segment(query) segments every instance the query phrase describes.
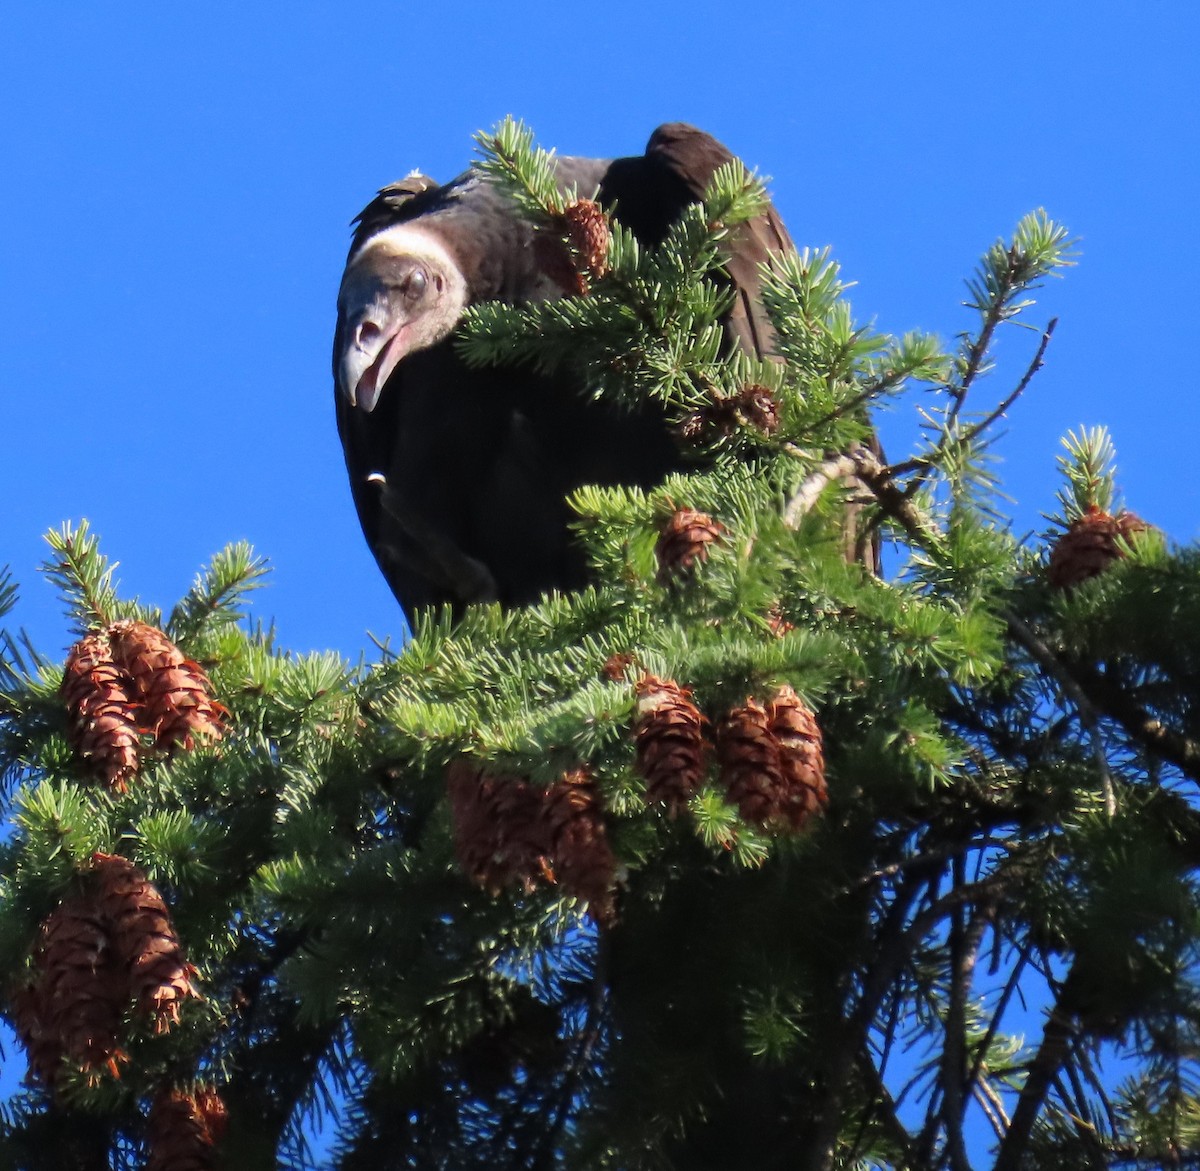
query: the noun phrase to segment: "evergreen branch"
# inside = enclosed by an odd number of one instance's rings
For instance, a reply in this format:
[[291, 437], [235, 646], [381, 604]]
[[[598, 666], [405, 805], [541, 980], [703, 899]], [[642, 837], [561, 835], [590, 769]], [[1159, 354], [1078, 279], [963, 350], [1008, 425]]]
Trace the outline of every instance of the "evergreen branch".
[[[795, 530], [815, 505], [821, 494], [829, 483], [852, 473], [856, 470], [856, 461], [852, 455], [847, 454], [828, 459], [806, 478], [786, 502], [782, 515], [784, 526]], [[803, 454], [793, 446], [790, 451], [798, 457]]]
[[1080, 1068], [1104, 1109], [1111, 1134], [1114, 1138], [1120, 1133], [1121, 1123], [1116, 1109], [1110, 1099], [1108, 1092], [1103, 1083], [1086, 1046], [1079, 1046], [1077, 1054]]
[[[1058, 318], [1052, 318], [1042, 333], [1039, 346], [1016, 387], [984, 418], [971, 426], [961, 435], [953, 435], [953, 427], [948, 423], [940, 441], [929, 455], [915, 457], [889, 467], [889, 472], [893, 477], [915, 471], [932, 469], [940, 464], [951, 444], [960, 448], [966, 447], [1004, 416], [1028, 387], [1032, 379], [1043, 366], [1045, 353], [1057, 324]], [[924, 482], [924, 477], [918, 477], [906, 488], [906, 494], [912, 496]]]
[[983, 367], [995, 331], [1006, 316], [1007, 303], [1018, 288], [1015, 277], [1019, 255], [1014, 242], [1004, 255], [1005, 262], [997, 266], [1000, 273], [999, 287], [992, 291], [992, 296], [987, 299], [986, 309], [977, 303], [973, 307], [983, 310], [983, 321], [981, 330], [967, 350], [965, 357], [965, 366], [958, 384], [946, 386], [953, 401], [950, 422], [956, 418], [962, 407], [973, 383]]
[[869, 448], [859, 445], [852, 450], [856, 474], [875, 496], [883, 513], [898, 522], [916, 543], [932, 554], [944, 544], [943, 535], [931, 519], [921, 512], [912, 499], [895, 484], [893, 474]]
[[564, 197], [556, 178], [553, 152], [535, 146], [533, 132], [523, 122], [508, 116], [490, 132], [480, 132], [475, 137], [480, 159], [476, 167], [491, 180], [536, 224], [546, 225], [550, 218], [562, 212], [564, 205]]
[[[1008, 609], [1000, 611], [1010, 633], [1059, 683], [1091, 733], [1099, 778], [1110, 817], [1115, 811], [1115, 790], [1097, 719], [1101, 710], [1118, 722], [1135, 741], [1177, 766], [1192, 779], [1200, 783], [1200, 743], [1170, 728], [1115, 689], [1101, 676], [1077, 664], [1067, 664], [1014, 612]], [[859, 478], [873, 491], [883, 513], [897, 520], [914, 541], [931, 552], [941, 544], [941, 534], [892, 480], [892, 469], [884, 467], [872, 453], [860, 446], [851, 453]]]
[[198, 575], [190, 590], [173, 609], [167, 624], [167, 631], [178, 642], [185, 644], [211, 622], [230, 623], [239, 619], [238, 605], [245, 595], [262, 584], [261, 580], [268, 571], [265, 559], [255, 557], [249, 542], [233, 543], [214, 556], [210, 565]]
[[1019, 987], [1020, 976], [1029, 962], [1030, 948], [1026, 945], [1022, 947], [1016, 961], [1007, 977], [1002, 991], [983, 1037], [978, 1044], [972, 1065], [967, 1075], [966, 1084], [968, 1091], [982, 1088], [987, 1080], [982, 1076], [986, 1069], [986, 1059], [1000, 1027], [1009, 1003]]
[[607, 929], [601, 926], [598, 930], [596, 950], [590, 990], [585, 1015], [568, 1062], [552, 1120], [544, 1129], [540, 1138], [537, 1162], [528, 1164], [532, 1166], [548, 1165], [558, 1141], [570, 1122], [573, 1107], [578, 1107], [581, 1095], [581, 1085], [600, 1038], [609, 997], [609, 958], [611, 939]]
[[[949, 937], [949, 1001], [946, 1014], [942, 1063], [942, 1116], [946, 1131], [946, 1151], [953, 1171], [970, 1171], [963, 1130], [966, 1107], [966, 1004], [973, 978], [978, 950], [987, 923], [986, 914], [974, 913], [969, 924], [965, 923], [962, 907], [952, 910]], [[961, 854], [951, 862], [955, 886], [965, 886], [964, 860]]]
[[963, 356], [959, 382], [946, 387], [953, 401], [949, 422], [954, 422], [974, 381], [983, 370], [994, 333], [1000, 324], [1017, 316], [1030, 302], [1015, 302], [1015, 298], [1060, 267], [1073, 264], [1071, 248], [1074, 241], [1068, 240], [1064, 228], [1050, 219], [1042, 208], [1022, 218], [1009, 246], [998, 240], [984, 256], [973, 280], [967, 283], [974, 299], [967, 304], [983, 315], [981, 330]]
[[1082, 664], [1075, 663], [1062, 668], [1071, 674], [1079, 693], [1119, 724], [1133, 740], [1149, 751], [1172, 763], [1194, 781], [1200, 784], [1200, 743], [1183, 733], [1168, 727], [1129, 697], [1124, 691], [1098, 672]]
[[1071, 521], [1087, 513], [1090, 507], [1113, 513], [1119, 510], [1115, 482], [1115, 450], [1107, 429], [1103, 427], [1090, 428], [1082, 428], [1079, 435], [1070, 430], [1062, 442], [1067, 454], [1057, 456], [1057, 463], [1068, 483], [1057, 494], [1062, 516], [1053, 519], [1067, 528]]
[[826, 413], [804, 427], [804, 433], [816, 433], [833, 422], [850, 414], [878, 398], [899, 387], [905, 380], [913, 375], [912, 369], [900, 367], [888, 371], [879, 377], [865, 384], [859, 392], [850, 396]]
[[117, 618], [118, 598], [111, 580], [116, 566], [100, 554], [98, 539], [90, 533], [88, 523], [85, 519], [75, 528], [68, 521], [58, 530], [51, 530], [45, 538], [56, 556], [43, 564], [43, 570], [65, 600], [78, 633], [85, 633], [90, 629], [107, 625]]
[[1038, 634], [1011, 610], [1003, 610], [1002, 614], [1012, 635], [1059, 683], [1075, 707], [1091, 738], [1107, 814], [1111, 818], [1116, 812], [1115, 789], [1099, 724], [1099, 711], [1070, 669]]
[[892, 1164], [899, 1171], [905, 1171], [915, 1167], [911, 1136], [899, 1118], [899, 1106], [883, 1079], [880, 1070], [865, 1049], [859, 1056], [858, 1072], [867, 1086], [870, 1103], [863, 1119], [858, 1138], [851, 1148], [852, 1158], [862, 1140], [867, 1126], [872, 1122], [878, 1122], [887, 1138], [899, 1156], [898, 1161]]
[[986, 1080], [981, 1080], [972, 1087], [972, 1093], [988, 1121], [998, 1141], [1002, 1141], [1005, 1132], [1011, 1121], [1005, 1109], [1003, 1100], [993, 1087], [988, 1084]]
[[[868, 446], [858, 444], [846, 455], [834, 457], [818, 467], [801, 485], [785, 505], [784, 518], [789, 527], [795, 527], [815, 503], [820, 494], [832, 479], [852, 473], [871, 491], [884, 514], [898, 521], [915, 543], [934, 553], [943, 545], [943, 537], [939, 529], [893, 481], [890, 470]], [[811, 457], [802, 449], [788, 443], [783, 450], [794, 458], [806, 461]]]
[[[1022, 646], [1058, 681], [1086, 724], [1095, 728], [1100, 714], [1107, 715], [1118, 723], [1134, 741], [1178, 767], [1193, 780], [1200, 784], [1200, 743], [1184, 734], [1166, 726], [1093, 669], [1061, 659], [1038, 634], [1011, 610], [1003, 610], [1002, 616], [1015, 640]], [[1102, 774], [1111, 786], [1111, 776], [1105, 763]]]
[[841, 1121], [842, 1106], [850, 1075], [880, 1006], [909, 954], [908, 943], [912, 933], [904, 927], [910, 911], [930, 888], [940, 872], [940, 864], [928, 865], [909, 874], [909, 882], [896, 892], [891, 905], [870, 946], [873, 961], [864, 972], [857, 1004], [846, 1016], [837, 1041], [826, 1059], [820, 1102], [812, 1113], [808, 1138], [796, 1171], [827, 1171], [832, 1165], [836, 1140]]
[[18, 590], [8, 566], [0, 567], [0, 618], [8, 613], [14, 606], [18, 598]]
[[[1070, 1088], [1070, 1095], [1074, 1100], [1071, 1113], [1076, 1132], [1083, 1146], [1089, 1149], [1094, 1165], [1099, 1168], [1106, 1167], [1106, 1152], [1096, 1123], [1091, 1120], [1093, 1113], [1075, 1063], [1066, 1062], [1064, 1069]], [[1068, 1095], [1060, 1074], [1056, 1081], [1056, 1089], [1063, 1100], [1068, 1102]], [[1097, 1081], [1092, 1086], [1098, 1090], [1101, 1101], [1107, 1106], [1107, 1097]], [[1111, 1118], [1112, 1113], [1110, 1108], [1107, 1112]]]

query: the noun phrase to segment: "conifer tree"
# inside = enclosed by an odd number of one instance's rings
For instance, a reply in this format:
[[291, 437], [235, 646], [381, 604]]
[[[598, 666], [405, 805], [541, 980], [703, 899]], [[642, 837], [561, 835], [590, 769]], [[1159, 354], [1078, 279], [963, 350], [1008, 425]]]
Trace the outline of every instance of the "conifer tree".
[[[0, 854], [0, 1003], [28, 1058], [27, 1088], [0, 1108], [0, 1166], [19, 1168], [794, 1168], [1155, 1167], [1196, 1165], [1200, 1148], [1200, 933], [1195, 910], [1200, 847], [1200, 552], [1179, 548], [1117, 504], [1111, 440], [1099, 429], [1067, 438], [1056, 527], [1025, 542], [1012, 535], [988, 447], [995, 425], [1033, 382], [1055, 325], [1036, 326], [1029, 363], [992, 393], [994, 339], [1030, 316], [1033, 289], [1072, 261], [1068, 233], [1039, 210], [986, 252], [968, 287], [972, 323], [949, 353], [930, 335], [885, 336], [855, 324], [838, 267], [823, 250], [783, 258], [766, 283], [782, 361], [723, 353], [719, 243], [762, 204], [760, 183], [731, 165], [653, 251], [577, 197], [564, 201], [525, 128], [508, 123], [480, 139], [484, 163], [571, 262], [562, 301], [473, 309], [458, 342], [468, 360], [574, 369], [602, 396], [664, 403], [695, 466], [653, 490], [583, 488], [571, 499], [594, 585], [523, 609], [416, 614], [412, 638], [373, 666], [287, 652], [247, 608], [265, 565], [240, 544], [217, 555], [169, 615], [121, 595], [97, 539], [83, 522], [51, 532], [48, 577], [67, 603], [72, 646], [62, 666], [9, 634], [0, 661], [0, 746], [8, 837]], [[887, 462], [869, 443], [868, 407], [917, 400], [926, 425], [918, 450]], [[882, 577], [844, 554], [847, 503], [866, 541], [879, 533], [890, 547]], [[333, 1146], [317, 1154], [310, 1136], [323, 1124]]]

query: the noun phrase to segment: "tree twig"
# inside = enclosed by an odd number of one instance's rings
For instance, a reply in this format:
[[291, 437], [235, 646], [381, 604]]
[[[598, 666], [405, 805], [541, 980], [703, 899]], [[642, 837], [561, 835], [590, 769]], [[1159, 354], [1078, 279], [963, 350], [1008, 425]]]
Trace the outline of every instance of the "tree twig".
[[[960, 445], [969, 443], [1003, 416], [1013, 405], [1028, 387], [1032, 379], [1044, 364], [1044, 355], [1059, 319], [1052, 318], [1042, 333], [1038, 348], [1017, 385], [987, 416], [967, 429], [962, 435], [952, 441]], [[936, 466], [951, 441], [948, 431], [929, 455], [916, 457], [888, 467], [888, 471], [893, 476], [900, 475], [919, 470], [926, 470]], [[910, 497], [918, 490], [923, 479], [919, 478], [907, 487], [905, 494]], [[952, 418], [957, 416], [957, 412], [952, 412]]]
[[855, 460], [849, 453], [826, 460], [803, 481], [789, 499], [784, 509], [782, 518], [788, 529], [796, 529], [804, 517], [813, 507], [824, 489], [833, 481], [854, 473], [856, 466]]
[[1069, 669], [1076, 679], [1079, 690], [1093, 700], [1095, 705], [1116, 721], [1134, 741], [1178, 767], [1193, 780], [1200, 783], [1200, 743], [1184, 734], [1168, 727], [1134, 701], [1119, 687], [1094, 670], [1081, 664], [1071, 664]]

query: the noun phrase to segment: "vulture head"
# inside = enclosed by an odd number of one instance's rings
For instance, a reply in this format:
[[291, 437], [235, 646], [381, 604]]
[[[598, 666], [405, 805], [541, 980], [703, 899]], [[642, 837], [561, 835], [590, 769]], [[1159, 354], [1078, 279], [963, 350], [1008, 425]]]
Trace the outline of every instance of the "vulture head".
[[437, 344], [450, 334], [460, 318], [467, 301], [467, 284], [458, 264], [442, 240], [414, 224], [401, 223], [373, 235], [351, 257], [344, 274], [338, 297], [338, 310], [344, 325], [343, 342], [337, 365], [338, 388], [349, 404], [369, 413], [374, 409], [387, 381], [399, 363], [409, 355]]

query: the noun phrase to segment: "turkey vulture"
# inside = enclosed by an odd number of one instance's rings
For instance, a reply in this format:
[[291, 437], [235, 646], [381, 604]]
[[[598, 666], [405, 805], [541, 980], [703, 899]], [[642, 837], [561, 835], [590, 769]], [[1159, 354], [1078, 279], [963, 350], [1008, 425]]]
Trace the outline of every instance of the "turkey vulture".
[[[444, 186], [417, 174], [384, 188], [358, 217], [339, 294], [333, 359], [338, 427], [360, 523], [384, 575], [406, 612], [430, 604], [496, 600], [508, 605], [529, 602], [546, 590], [578, 588], [586, 580], [583, 558], [569, 540], [566, 495], [586, 483], [652, 486], [685, 465], [659, 408], [648, 404], [636, 413], [590, 399], [582, 386], [517, 368], [468, 368], [449, 335], [468, 306], [490, 300], [517, 303], [563, 295], [540, 264], [532, 227], [494, 184], [473, 168]], [[701, 200], [716, 169], [734, 156], [710, 135], [685, 124], [672, 122], [655, 130], [643, 155], [613, 160], [556, 157], [558, 184], [596, 195], [645, 246], [659, 245], [684, 207]], [[771, 206], [733, 231], [724, 246], [724, 271], [736, 294], [724, 323], [727, 342], [761, 358], [771, 351], [774, 336], [760, 297], [759, 263], [793, 245]]]

